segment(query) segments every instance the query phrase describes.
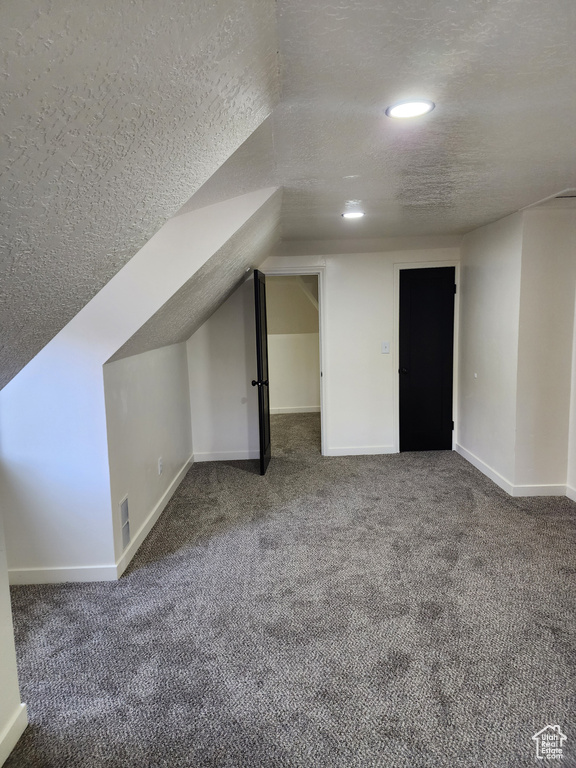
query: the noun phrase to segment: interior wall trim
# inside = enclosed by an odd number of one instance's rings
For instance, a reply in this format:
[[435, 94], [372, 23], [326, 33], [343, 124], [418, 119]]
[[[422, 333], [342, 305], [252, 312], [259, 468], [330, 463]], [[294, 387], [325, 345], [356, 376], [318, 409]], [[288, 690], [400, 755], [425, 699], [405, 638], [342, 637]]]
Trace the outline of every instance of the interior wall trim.
[[284, 276], [317, 275], [318, 281], [318, 324], [320, 367], [320, 403], [321, 423], [320, 427], [321, 437], [321, 454], [326, 456], [331, 455], [326, 447], [329, 442], [329, 435], [325, 408], [327, 401], [327, 387], [326, 383], [327, 377], [323, 375], [325, 363], [327, 359], [326, 350], [327, 326], [326, 315], [327, 300], [325, 284], [325, 274], [326, 262], [324, 258], [307, 256], [299, 259], [290, 259], [290, 264], [286, 265], [283, 257], [269, 257], [262, 266], [263, 273], [268, 276]]
[[394, 445], [374, 445], [370, 446], [333, 447], [326, 449], [325, 456], [345, 456], [368, 455], [392, 454], [394, 453], [399, 453]]
[[117, 579], [121, 576], [164, 510], [188, 471], [194, 462], [194, 455], [191, 455], [178, 472], [166, 490], [133, 537], [129, 545], [118, 560], [116, 564], [117, 572]]
[[158, 502], [151, 511], [132, 539], [129, 545], [115, 564], [73, 567], [29, 568], [10, 569], [8, 573], [10, 585], [111, 581], [119, 579], [165, 508], [194, 462], [194, 456], [191, 456], [176, 475]]
[[0, 733], [0, 766], [4, 764], [10, 754], [16, 745], [20, 737], [28, 725], [28, 720], [26, 704], [20, 704], [4, 728]]
[[9, 584], [14, 585], [41, 584], [53, 584], [58, 583], [112, 581], [117, 580], [117, 567], [114, 563], [109, 565], [100, 565], [73, 567], [21, 568], [8, 570]]
[[455, 447], [456, 452], [458, 453], [481, 472], [495, 483], [507, 493], [512, 496], [514, 487], [512, 483], [470, 451], [456, 442]]
[[241, 451], [210, 452], [196, 453], [194, 455], [194, 462], [197, 463], [211, 461], [251, 460], [254, 459], [259, 459], [260, 456], [259, 451], [247, 450]]
[[535, 496], [567, 496], [567, 487], [563, 484], [540, 484], [536, 485], [514, 485], [512, 495], [516, 497]]
[[270, 408], [270, 414], [273, 415], [283, 414], [300, 413], [320, 413], [321, 409], [320, 406], [297, 406], [293, 407], [284, 407]]
[[478, 457], [459, 444], [456, 444], [455, 450], [475, 467], [512, 497], [545, 496], [570, 496], [568, 487], [564, 484], [549, 484], [517, 485], [512, 483]]
[[570, 487], [572, 486], [567, 485], [566, 488], [566, 496], [570, 499], [576, 502], [576, 488]]

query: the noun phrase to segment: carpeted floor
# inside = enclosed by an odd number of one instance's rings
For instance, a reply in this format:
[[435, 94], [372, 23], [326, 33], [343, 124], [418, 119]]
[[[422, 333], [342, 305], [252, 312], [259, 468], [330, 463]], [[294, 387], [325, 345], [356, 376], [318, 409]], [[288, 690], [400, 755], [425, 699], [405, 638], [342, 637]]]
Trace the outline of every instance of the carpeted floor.
[[534, 734], [547, 725], [559, 725], [565, 735], [563, 768], [576, 765], [576, 618], [575, 613], [576, 505], [565, 498], [511, 499], [454, 452], [332, 458], [320, 457], [318, 416], [306, 415], [273, 417], [274, 458], [264, 479], [249, 462], [195, 464], [123, 578], [117, 583], [23, 587], [12, 589], [23, 700], [28, 703], [31, 724], [8, 762], [7, 767], [157, 768], [518, 768], [537, 765]]

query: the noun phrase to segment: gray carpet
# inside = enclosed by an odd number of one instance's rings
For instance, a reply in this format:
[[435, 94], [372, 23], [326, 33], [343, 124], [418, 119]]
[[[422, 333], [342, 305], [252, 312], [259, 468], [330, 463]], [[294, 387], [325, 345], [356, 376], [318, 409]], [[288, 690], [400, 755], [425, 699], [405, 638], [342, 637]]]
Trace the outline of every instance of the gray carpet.
[[538, 765], [533, 735], [546, 725], [560, 725], [566, 737], [562, 767], [576, 766], [576, 622], [574, 598], [576, 543], [576, 505], [567, 499], [512, 499], [453, 452], [411, 453], [388, 456], [324, 458], [319, 455], [319, 428], [317, 415], [273, 417], [274, 458], [264, 479], [248, 461], [194, 465], [124, 577], [117, 583], [23, 587], [12, 589], [23, 700], [28, 703], [31, 724], [6, 766], [76, 767], [313, 768], [515, 768]]

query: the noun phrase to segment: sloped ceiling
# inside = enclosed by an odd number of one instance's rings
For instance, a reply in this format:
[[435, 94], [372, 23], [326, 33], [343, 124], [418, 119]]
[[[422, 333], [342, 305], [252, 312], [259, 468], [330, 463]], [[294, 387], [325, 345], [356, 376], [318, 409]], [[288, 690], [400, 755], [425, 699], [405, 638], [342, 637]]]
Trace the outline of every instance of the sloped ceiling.
[[[161, 4], [148, 0], [5, 0], [1, 6], [3, 98], [0, 107], [5, 154], [2, 183], [3, 249], [0, 288], [0, 385], [9, 380], [115, 273], [170, 216], [262, 187], [283, 185], [281, 225], [284, 252], [309, 252], [309, 242], [380, 242], [383, 238], [454, 237], [576, 185], [575, 125], [576, 121], [576, 4], [571, 0], [304, 0], [167, 0]], [[413, 97], [432, 98], [437, 108], [427, 117], [400, 122], [386, 118], [383, 109], [394, 101]], [[364, 208], [366, 218], [350, 223], [339, 215], [350, 204]]]
[[270, 253], [279, 236], [280, 209], [282, 192], [278, 190], [226, 243], [222, 248], [218, 251], [110, 358], [109, 362], [187, 340], [231, 294], [246, 278], [246, 273], [261, 264]]
[[0, 294], [0, 385], [4, 384], [36, 354], [191, 196], [269, 115], [279, 96], [275, 4], [269, 0], [164, 0], [160, 3], [149, 0], [6, 0], [0, 7], [3, 93], [0, 107], [3, 154], [1, 185], [2, 244]]

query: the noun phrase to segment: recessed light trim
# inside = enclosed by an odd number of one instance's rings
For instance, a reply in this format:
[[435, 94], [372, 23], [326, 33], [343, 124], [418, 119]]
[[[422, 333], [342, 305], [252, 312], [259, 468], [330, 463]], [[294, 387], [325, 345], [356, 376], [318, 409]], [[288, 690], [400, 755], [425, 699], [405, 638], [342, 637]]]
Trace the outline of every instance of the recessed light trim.
[[395, 103], [386, 109], [386, 116], [393, 118], [398, 118], [403, 119], [413, 117], [421, 116], [430, 112], [435, 108], [434, 102], [426, 99], [414, 99]]
[[350, 219], [357, 219], [362, 217], [365, 215], [364, 212], [360, 211], [349, 211], [341, 214], [343, 218]]

